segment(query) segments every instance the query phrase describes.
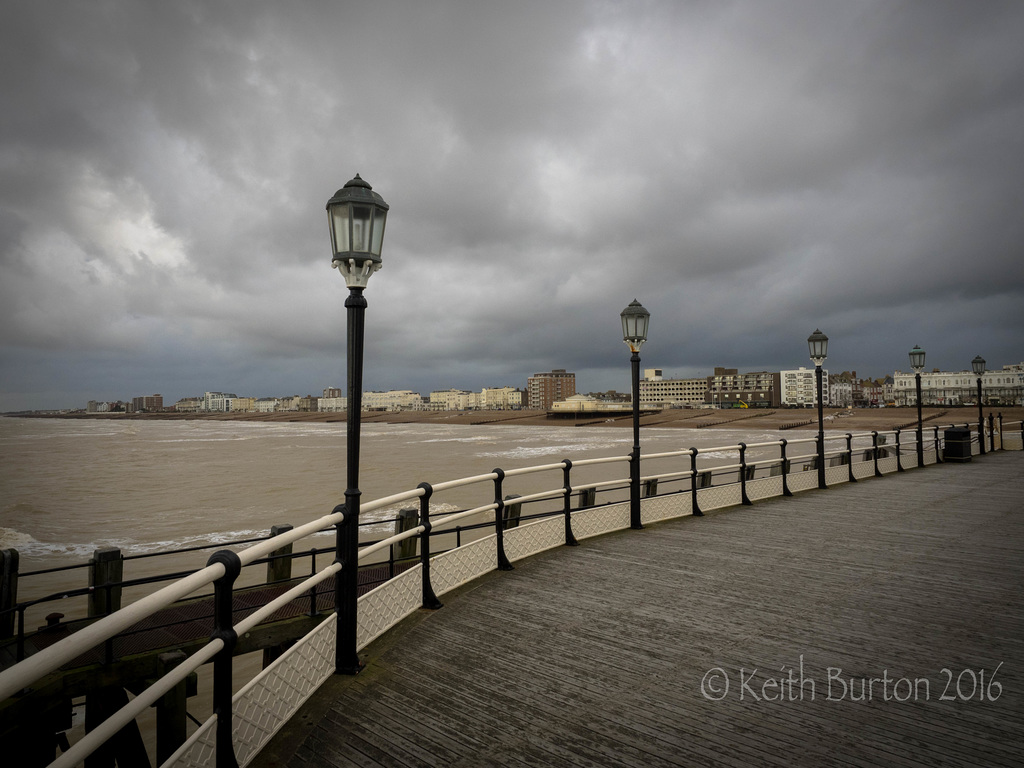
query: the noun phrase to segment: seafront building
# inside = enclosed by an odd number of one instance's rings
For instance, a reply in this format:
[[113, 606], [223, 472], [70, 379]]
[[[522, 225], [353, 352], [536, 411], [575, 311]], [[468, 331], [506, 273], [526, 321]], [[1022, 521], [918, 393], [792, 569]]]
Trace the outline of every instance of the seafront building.
[[[790, 407], [811, 407], [817, 405], [816, 368], [799, 367], [798, 369], [784, 370], [780, 371], [781, 390], [780, 405]], [[830, 388], [827, 383], [829, 379], [828, 371], [824, 368], [822, 372], [823, 380], [823, 405], [832, 405]]]
[[741, 373], [736, 369], [716, 367], [714, 375], [707, 378], [707, 390], [705, 402], [719, 408], [743, 407], [779, 407], [781, 403], [781, 386], [780, 373], [764, 371]]
[[550, 372], [536, 373], [527, 380], [527, 396], [528, 408], [532, 410], [549, 410], [554, 402], [558, 400], [564, 400], [576, 394], [575, 373], [568, 372], [564, 369], [554, 369]]
[[[816, 369], [804, 367], [776, 372], [762, 371], [739, 373], [738, 369], [717, 367], [713, 376], [694, 378], [666, 378], [661, 368], [645, 368], [639, 387], [640, 406], [649, 409], [707, 407], [711, 408], [754, 407], [814, 407], [816, 403]], [[479, 393], [460, 389], [434, 390], [426, 397], [409, 390], [369, 391], [362, 394], [363, 411], [435, 410], [516, 410], [524, 408], [567, 413], [621, 408], [621, 403], [605, 406], [613, 398], [599, 393], [597, 397], [577, 397], [575, 374], [562, 368], [529, 376], [526, 390], [510, 387], [483, 388]], [[181, 398], [172, 406], [165, 408], [162, 395], [139, 396], [125, 402], [87, 401], [86, 413], [174, 411], [178, 413], [222, 412], [272, 413], [282, 411], [307, 412], [347, 412], [347, 400], [341, 388], [327, 387], [322, 396], [244, 397], [231, 393], [208, 391], [203, 396]], [[824, 391], [824, 405], [832, 407], [915, 406], [916, 402], [915, 374], [898, 371], [881, 379], [859, 379], [855, 370], [832, 375], [823, 369], [823, 376], [828, 383]], [[922, 404], [942, 407], [975, 404], [977, 400], [977, 375], [967, 370], [952, 372], [935, 370], [922, 374]], [[985, 372], [982, 378], [983, 405], [1024, 405], [1024, 361]], [[623, 394], [623, 402], [631, 401], [630, 393]]]
[[160, 393], [155, 395], [135, 397], [132, 399], [131, 408], [132, 412], [160, 412], [164, 410], [163, 397]]
[[830, 375], [828, 378], [828, 385], [829, 389], [828, 402], [834, 407], [851, 407], [853, 404], [853, 380], [855, 377], [855, 373], [851, 375], [848, 371], [843, 373]]
[[429, 410], [518, 410], [522, 408], [523, 398], [523, 391], [512, 387], [484, 388], [478, 393], [458, 389], [440, 390], [430, 392], [427, 406]]
[[[978, 376], [971, 371], [947, 372], [935, 370], [921, 373], [922, 401], [923, 405], [950, 406], [977, 404], [978, 389], [977, 384]], [[1004, 365], [1002, 369], [987, 371], [982, 376], [982, 404], [987, 405], [1024, 405], [1024, 362], [1018, 364]], [[895, 403], [900, 406], [916, 406], [916, 380], [914, 372], [895, 371], [892, 377]]]
[[566, 416], [574, 414], [588, 414], [592, 415], [611, 414], [619, 415], [631, 413], [631, 405], [627, 402], [608, 400], [601, 400], [590, 395], [580, 394], [575, 394], [564, 400], [554, 402], [548, 412], [551, 416]]
[[682, 379], [664, 378], [661, 368], [644, 369], [643, 379], [639, 382], [639, 401], [642, 408], [656, 407], [661, 408], [691, 408], [705, 404], [708, 387], [708, 377]]

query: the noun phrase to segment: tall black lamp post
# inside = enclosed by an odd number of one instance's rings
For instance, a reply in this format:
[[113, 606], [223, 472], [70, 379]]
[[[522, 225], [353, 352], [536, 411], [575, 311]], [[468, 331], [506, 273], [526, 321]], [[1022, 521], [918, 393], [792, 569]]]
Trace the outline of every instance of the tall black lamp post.
[[390, 206], [357, 174], [327, 202], [332, 250], [332, 266], [342, 274], [350, 291], [345, 303], [347, 311], [347, 488], [345, 492], [344, 519], [336, 528], [336, 560], [343, 567], [335, 580], [335, 595], [337, 618], [337, 636], [335, 662], [335, 673], [356, 674], [363, 668], [357, 653], [358, 526], [360, 497], [358, 485], [363, 358], [364, 318], [367, 303], [363, 293], [370, 275], [381, 268], [381, 252], [387, 214]]
[[918, 423], [917, 428], [917, 464], [918, 468], [922, 468], [924, 464], [923, 453], [923, 430], [922, 407], [922, 395], [921, 374], [925, 364], [925, 351], [916, 344], [909, 354], [911, 366], [915, 373], [916, 394]]
[[634, 529], [642, 529], [640, 509], [640, 450], [639, 427], [639, 382], [640, 348], [646, 340], [650, 314], [635, 298], [629, 306], [620, 313], [622, 324], [624, 342], [630, 347], [631, 353], [633, 446], [633, 450], [630, 459], [630, 526]]
[[823, 375], [822, 364], [827, 357], [828, 337], [817, 329], [808, 339], [810, 359], [815, 363], [816, 386], [819, 430], [818, 432], [817, 453], [818, 486], [820, 490], [827, 488], [825, 472], [825, 459], [823, 425]]
[[982, 402], [982, 379], [986, 369], [985, 368], [986, 361], [979, 355], [972, 360], [972, 368], [977, 377], [977, 395], [979, 415], [978, 428], [979, 443], [981, 456], [985, 454], [984, 423], [984, 418]]

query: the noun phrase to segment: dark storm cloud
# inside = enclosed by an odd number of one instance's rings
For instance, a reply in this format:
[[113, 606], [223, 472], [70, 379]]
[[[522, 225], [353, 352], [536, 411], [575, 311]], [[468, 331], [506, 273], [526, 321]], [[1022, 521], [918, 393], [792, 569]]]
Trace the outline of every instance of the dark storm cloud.
[[1022, 360], [1021, 165], [1024, 149], [1024, 7], [1014, 2], [652, 2], [112, 3], [14, 3], [0, 35], [0, 265], [1, 408], [63, 406], [159, 390], [172, 399], [216, 388], [256, 395], [307, 393], [342, 381], [344, 283], [330, 270], [323, 202], [358, 171], [392, 204], [383, 270], [369, 286], [367, 386], [380, 389], [520, 385], [533, 371], [562, 367], [578, 370], [582, 390], [625, 388], [627, 371], [616, 315], [635, 296], [654, 313], [644, 361], [680, 375], [707, 372], [715, 365], [777, 368], [806, 364], [806, 336], [818, 325], [831, 336], [830, 366], [878, 375], [906, 366], [906, 350], [917, 343], [929, 350], [929, 365], [961, 369], [979, 351], [995, 366]]

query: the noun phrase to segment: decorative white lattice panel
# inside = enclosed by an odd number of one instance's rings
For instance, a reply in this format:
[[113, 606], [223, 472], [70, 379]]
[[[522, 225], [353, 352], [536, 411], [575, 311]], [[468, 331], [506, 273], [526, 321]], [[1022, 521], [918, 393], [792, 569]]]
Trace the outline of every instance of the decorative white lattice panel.
[[740, 484], [736, 483], [728, 485], [703, 489], [698, 489], [698, 504], [702, 511], [706, 511], [741, 504], [742, 496]]
[[241, 766], [246, 765], [328, 677], [334, 673], [335, 665], [336, 616], [332, 615], [294, 645], [235, 695], [233, 699], [233, 740], [238, 761]]
[[782, 480], [781, 476], [774, 476], [753, 480], [747, 482], [747, 493], [748, 497], [752, 502], [758, 500], [782, 495], [783, 489]]
[[508, 561], [516, 561], [537, 553], [560, 546], [565, 544], [565, 524], [563, 515], [558, 515], [504, 531], [504, 547]]
[[436, 595], [440, 596], [497, 567], [497, 551], [495, 534], [491, 535], [436, 556], [431, 561], [431, 582]]
[[826, 484], [830, 486], [849, 481], [849, 470], [848, 466], [838, 466], [834, 467], [826, 467]]
[[855, 463], [853, 467], [854, 471], [854, 476], [857, 480], [874, 476], [874, 461], [870, 461]]
[[817, 473], [817, 469], [790, 474], [787, 479], [787, 485], [792, 493], [800, 492], [817, 488], [818, 484]]
[[686, 492], [657, 497], [641, 499], [641, 524], [646, 524], [692, 514], [691, 494]]
[[630, 524], [629, 515], [629, 502], [624, 502], [575, 512], [572, 517], [573, 534], [579, 540], [621, 529], [628, 528]]
[[896, 472], [898, 469], [897, 459], [894, 455], [886, 458], [879, 458], [878, 465], [879, 469], [883, 474], [887, 473]]
[[215, 715], [204, 722], [168, 760], [160, 768], [208, 768], [215, 765], [215, 728], [217, 719]]
[[385, 582], [358, 599], [357, 617], [357, 650], [361, 650], [387, 630], [422, 606], [422, 566], [418, 564], [412, 568]]

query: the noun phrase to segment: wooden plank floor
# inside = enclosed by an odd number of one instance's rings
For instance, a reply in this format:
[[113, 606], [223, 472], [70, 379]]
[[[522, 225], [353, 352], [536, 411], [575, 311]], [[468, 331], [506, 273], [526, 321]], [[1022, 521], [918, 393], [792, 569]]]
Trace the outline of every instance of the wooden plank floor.
[[443, 610], [417, 613], [367, 650], [367, 669], [356, 678], [332, 677], [254, 762], [255, 766], [748, 766], [752, 765], [923, 766], [1024, 765], [1024, 453], [990, 454], [963, 465], [948, 464], [758, 503], [594, 539], [519, 562], [513, 572], [494, 573], [445, 597]]

